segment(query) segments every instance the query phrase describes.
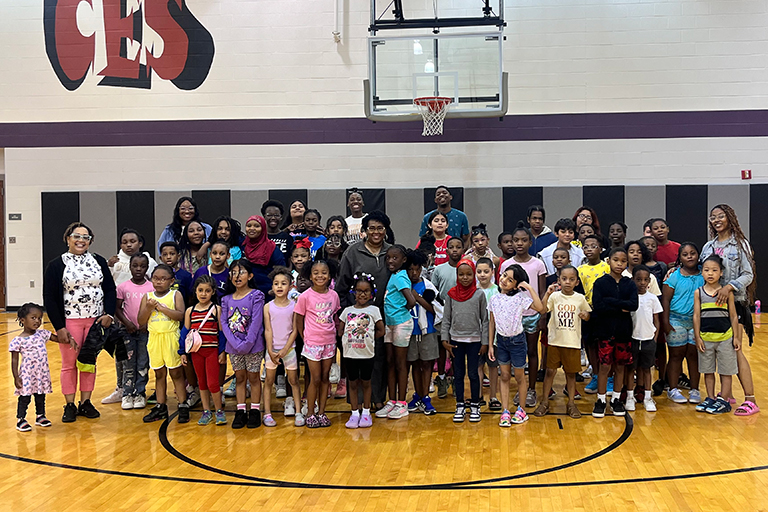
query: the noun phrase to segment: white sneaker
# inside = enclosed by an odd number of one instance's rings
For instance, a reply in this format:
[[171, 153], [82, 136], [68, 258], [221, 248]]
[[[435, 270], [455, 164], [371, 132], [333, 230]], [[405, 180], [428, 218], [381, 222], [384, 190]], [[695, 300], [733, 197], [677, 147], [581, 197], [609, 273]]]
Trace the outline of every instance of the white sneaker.
[[434, 376], [430, 381], [429, 391], [430, 393], [434, 393], [435, 391]]
[[339, 365], [335, 362], [331, 365], [329, 376], [329, 380], [331, 384], [336, 384], [339, 382], [340, 378], [340, 369]]
[[581, 349], [581, 366], [587, 366], [588, 364], [588, 362], [586, 352], [584, 349]]
[[389, 414], [395, 407], [396, 403], [390, 400], [386, 403], [382, 409], [376, 411], [375, 416], [379, 418], [387, 418]]
[[678, 388], [674, 388], [669, 390], [667, 394], [669, 400], [680, 404], [684, 403], [688, 403], [688, 399], [680, 392]]
[[116, 388], [111, 394], [101, 400], [101, 404], [105, 404], [119, 403], [122, 401], [123, 395], [122, 389]]
[[297, 413], [295, 417], [294, 425], [297, 427], [301, 427], [305, 426], [305, 417], [302, 413]]
[[201, 401], [199, 388], [195, 388], [190, 392], [188, 392], [186, 403], [191, 409]]
[[223, 395], [226, 397], [235, 397], [236, 395], [236, 382], [235, 378], [232, 378], [229, 385], [225, 391], [224, 390]]
[[636, 409], [636, 402], [634, 397], [630, 391], [627, 396], [625, 403], [625, 410], [628, 411], [635, 411]]
[[701, 395], [698, 389], [692, 389], [689, 393], [689, 397], [688, 401], [691, 403], [697, 404], [701, 402]]
[[656, 404], [653, 398], [647, 398], [646, 400], [645, 398], [643, 404], [646, 411], [651, 412], [656, 412], [657, 408], [656, 409]]
[[408, 416], [409, 412], [406, 403], [397, 402], [394, 407], [387, 415], [387, 419], [399, 419]]
[[293, 397], [287, 397], [284, 403], [284, 416], [288, 417], [293, 416], [296, 414], [294, 401]]
[[276, 398], [286, 398], [287, 394], [286, 389], [286, 381], [285, 376], [277, 376], [276, 383]]
[[300, 410], [300, 414], [304, 417], [306, 417], [308, 413], [308, 406], [307, 401], [306, 399], [302, 399], [302, 404]]
[[130, 396], [123, 396], [122, 399], [122, 406], [121, 406], [123, 410], [130, 410], [134, 408], [134, 397], [129, 395]]
[[146, 398], [144, 395], [140, 394], [133, 398], [133, 409], [144, 409], [146, 406]]

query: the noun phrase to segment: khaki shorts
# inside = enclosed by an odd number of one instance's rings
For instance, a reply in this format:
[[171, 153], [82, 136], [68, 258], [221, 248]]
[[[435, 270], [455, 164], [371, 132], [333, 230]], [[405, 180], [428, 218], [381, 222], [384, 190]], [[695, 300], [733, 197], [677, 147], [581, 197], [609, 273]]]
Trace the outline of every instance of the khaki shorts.
[[566, 373], [577, 373], [581, 371], [581, 358], [580, 349], [572, 348], [560, 347], [549, 345], [547, 352], [547, 358], [546, 365], [548, 369], [558, 369], [561, 365]]

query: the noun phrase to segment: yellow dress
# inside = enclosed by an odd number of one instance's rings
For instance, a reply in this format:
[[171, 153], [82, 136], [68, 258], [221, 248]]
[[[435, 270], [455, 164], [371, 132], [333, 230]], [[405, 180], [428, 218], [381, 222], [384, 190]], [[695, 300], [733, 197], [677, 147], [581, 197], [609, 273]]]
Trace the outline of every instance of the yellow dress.
[[[147, 347], [151, 369], [156, 370], [166, 367], [170, 369], [178, 368], [182, 365], [181, 358], [178, 352], [179, 347], [180, 327], [179, 322], [172, 320], [166, 315], [153, 309], [147, 324], [149, 334]], [[159, 297], [153, 292], [147, 292], [147, 299], [154, 299], [170, 309], [175, 309], [175, 290], [169, 290], [164, 296]]]

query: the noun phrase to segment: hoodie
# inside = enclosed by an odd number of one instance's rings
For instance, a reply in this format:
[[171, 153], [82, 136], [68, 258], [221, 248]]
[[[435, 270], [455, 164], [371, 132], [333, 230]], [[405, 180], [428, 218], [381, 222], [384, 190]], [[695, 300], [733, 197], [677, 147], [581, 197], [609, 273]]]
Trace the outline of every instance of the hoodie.
[[535, 257], [541, 250], [556, 242], [557, 242], [557, 238], [550, 228], [545, 225], [542, 230], [541, 234], [538, 236], [533, 235], [532, 244], [528, 251], [530, 255]]
[[[130, 257], [121, 249], [118, 254], [118, 261], [111, 268], [111, 272], [116, 286], [117, 286], [131, 279], [132, 275], [130, 271]], [[147, 251], [142, 253], [147, 256], [149, 263], [146, 278], [150, 280], [152, 272], [157, 265], [157, 263]]]

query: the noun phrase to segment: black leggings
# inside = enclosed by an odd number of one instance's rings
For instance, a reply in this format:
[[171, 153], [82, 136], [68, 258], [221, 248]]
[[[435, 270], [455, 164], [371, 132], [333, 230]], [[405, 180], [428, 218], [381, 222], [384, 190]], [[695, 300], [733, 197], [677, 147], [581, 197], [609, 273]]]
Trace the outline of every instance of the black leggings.
[[480, 399], [480, 381], [478, 372], [479, 360], [479, 353], [481, 346], [481, 342], [474, 342], [470, 343], [462, 342], [453, 342], [454, 363], [454, 384], [455, 396], [458, 404], [464, 402], [464, 378], [467, 373], [470, 383], [471, 403], [478, 403]]
[[[21, 419], [26, 417], [28, 407], [31, 401], [31, 396], [27, 395], [22, 395], [18, 397], [17, 418]], [[37, 416], [45, 416], [45, 394], [38, 394], [34, 394], [36, 413]]]

